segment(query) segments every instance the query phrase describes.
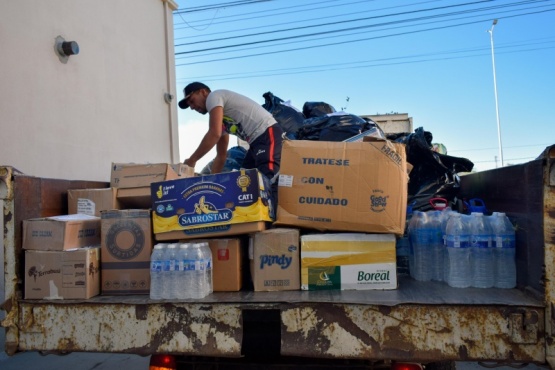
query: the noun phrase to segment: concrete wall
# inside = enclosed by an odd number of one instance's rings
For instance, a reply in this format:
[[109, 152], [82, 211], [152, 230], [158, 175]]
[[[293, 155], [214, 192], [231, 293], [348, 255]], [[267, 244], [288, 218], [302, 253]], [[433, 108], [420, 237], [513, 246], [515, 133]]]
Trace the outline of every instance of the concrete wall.
[[[109, 181], [111, 162], [131, 162], [140, 163], [179, 162], [176, 97], [169, 104], [163, 98], [166, 93], [176, 96], [172, 12], [177, 6], [172, 0], [20, 0], [0, 2], [0, 164], [13, 166], [27, 175], [57, 178]], [[59, 36], [79, 44], [79, 54], [62, 59], [55, 53], [55, 40]]]

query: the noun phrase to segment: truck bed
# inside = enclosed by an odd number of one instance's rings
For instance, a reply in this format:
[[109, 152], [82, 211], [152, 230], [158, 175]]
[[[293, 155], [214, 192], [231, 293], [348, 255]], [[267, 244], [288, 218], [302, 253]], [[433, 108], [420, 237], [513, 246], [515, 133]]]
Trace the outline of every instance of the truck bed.
[[545, 304], [541, 299], [530, 292], [518, 289], [507, 289], [453, 288], [442, 282], [419, 282], [407, 276], [400, 276], [398, 289], [394, 290], [343, 291], [337, 290], [305, 291], [256, 292], [252, 291], [228, 292], [216, 292], [202, 299], [194, 300], [151, 300], [147, 295], [113, 296], [98, 296], [85, 300], [56, 301], [44, 300], [21, 300], [27, 304], [42, 303], [61, 305], [72, 305], [84, 303], [93, 305], [118, 304], [149, 305], [154, 304], [190, 303], [197, 304], [238, 304], [247, 306], [259, 304], [272, 305], [307, 303], [372, 305], [387, 306], [394, 306], [406, 304], [425, 305], [489, 305], [518, 306], [542, 308]]
[[4, 247], [6, 274], [6, 319], [1, 323], [6, 329], [6, 352], [10, 354], [28, 350], [59, 353], [75, 351], [131, 353], [145, 355], [160, 353], [215, 357], [243, 357], [249, 348], [263, 352], [269, 349], [278, 355], [326, 359], [394, 360], [427, 362], [447, 360], [552, 363], [555, 317], [553, 313], [553, 289], [550, 276], [554, 276], [555, 236], [555, 194], [554, 146], [535, 161], [461, 177], [461, 197], [481, 197], [492, 210], [505, 212], [517, 226], [517, 289], [457, 289], [438, 282], [419, 282], [400, 275], [398, 289], [389, 291], [308, 291], [215, 293], [201, 300], [153, 301], [146, 296], [98, 296], [88, 300], [54, 301], [21, 299], [22, 281], [21, 220], [28, 218], [64, 213], [64, 193], [73, 186], [100, 187], [98, 183], [80, 183], [34, 178], [0, 169], [0, 194], [4, 210]]

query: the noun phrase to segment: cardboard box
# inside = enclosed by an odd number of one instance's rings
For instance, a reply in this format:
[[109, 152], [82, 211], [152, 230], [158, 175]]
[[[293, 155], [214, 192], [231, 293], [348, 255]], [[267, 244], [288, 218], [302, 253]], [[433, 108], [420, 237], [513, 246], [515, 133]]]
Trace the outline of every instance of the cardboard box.
[[347, 233], [343, 234], [322, 234], [306, 235], [301, 237], [301, 290], [327, 290], [331, 289], [350, 290], [389, 290], [397, 288], [395, 235], [391, 234], [376, 234]]
[[25, 251], [25, 299], [87, 299], [99, 294], [100, 286], [100, 273], [99, 264], [100, 246], [79, 248], [66, 251], [43, 251], [29, 250]]
[[300, 290], [300, 266], [299, 233], [298, 229], [277, 228], [256, 233], [251, 236], [249, 244], [249, 258], [251, 261], [251, 274], [255, 291], [273, 291], [296, 290]]
[[85, 214], [93, 216], [100, 217], [100, 211], [105, 210], [120, 209], [119, 203], [116, 197], [117, 193], [117, 188], [102, 188], [100, 189], [72, 189], [68, 190], [68, 214]]
[[123, 209], [148, 209], [151, 205], [151, 194], [150, 185], [152, 182], [169, 180], [194, 176], [194, 168], [188, 166], [182, 163], [178, 164], [141, 164], [119, 163], [112, 163], [111, 186], [117, 188], [117, 198]]
[[101, 245], [102, 249], [101, 258], [102, 277], [101, 282], [101, 295], [110, 295], [149, 294], [150, 284], [150, 257], [153, 246], [150, 210], [112, 210], [101, 212]]
[[176, 231], [180, 233], [172, 233], [172, 239], [187, 238], [188, 231], [193, 237], [214, 236], [216, 232], [236, 232], [237, 228], [232, 226], [248, 223], [257, 228], [263, 227], [256, 222], [273, 222], [273, 206], [269, 196], [270, 185], [268, 180], [255, 169], [245, 170], [159, 182], [151, 183], [151, 189], [153, 217], [153, 228], [157, 240], [163, 240], [157, 235]]
[[23, 249], [36, 250], [47, 250], [56, 251], [72, 249], [87, 246], [94, 246], [100, 244], [100, 218], [98, 217], [81, 214], [74, 214], [24, 220], [23, 223]]
[[331, 230], [363, 232], [403, 234], [405, 225], [408, 175], [406, 169], [405, 147], [401, 144], [395, 144], [388, 141], [362, 142], [330, 142], [296, 140], [284, 142], [278, 187], [278, 203], [276, 225], [288, 225], [323, 230]]
[[171, 164], [164, 163], [150, 164], [120, 163], [112, 163], [111, 174], [111, 187], [120, 188], [128, 188], [149, 187], [152, 182], [175, 179], [179, 177], [177, 173], [174, 170]]
[[213, 277], [213, 288], [214, 292], [229, 291], [240, 291], [243, 284], [243, 252], [240, 238], [230, 238], [228, 239], [212, 239], [206, 240], [209, 244], [212, 253], [213, 269], [212, 267]]
[[211, 237], [227, 237], [246, 234], [266, 230], [271, 223], [262, 221], [254, 222], [213, 226], [207, 226], [182, 230], [176, 231], [171, 231], [155, 234], [154, 237], [156, 241], [167, 241], [184, 240]]

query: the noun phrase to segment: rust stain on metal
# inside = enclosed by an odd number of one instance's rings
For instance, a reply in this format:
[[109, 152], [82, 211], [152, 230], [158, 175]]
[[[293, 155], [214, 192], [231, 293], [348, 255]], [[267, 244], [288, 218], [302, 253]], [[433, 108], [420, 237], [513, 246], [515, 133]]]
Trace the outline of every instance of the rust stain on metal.
[[135, 308], [135, 316], [137, 320], [146, 320], [147, 318], [148, 310], [146, 306], [142, 305], [136, 305]]
[[[319, 357], [345, 358], [386, 359], [432, 361], [453, 359], [466, 360], [489, 358], [500, 359], [508, 358], [527, 361], [542, 356], [542, 339], [538, 338], [533, 346], [523, 346], [511, 342], [511, 333], [508, 326], [508, 313], [503, 310], [490, 307], [464, 306], [429, 306], [413, 305], [393, 306], [383, 310], [380, 306], [356, 305], [325, 305], [321, 304], [308, 307], [283, 309], [282, 314], [282, 354]], [[537, 312], [524, 312], [530, 325], [535, 325]]]

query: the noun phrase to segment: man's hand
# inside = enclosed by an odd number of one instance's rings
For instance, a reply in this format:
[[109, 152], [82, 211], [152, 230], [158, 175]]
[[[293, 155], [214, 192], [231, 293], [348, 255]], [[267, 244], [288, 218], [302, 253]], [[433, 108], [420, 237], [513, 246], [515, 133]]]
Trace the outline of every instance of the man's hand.
[[189, 158], [184, 161], [184, 164], [188, 165], [190, 167], [194, 168], [196, 164], [196, 161], [192, 160], [194, 159]]

